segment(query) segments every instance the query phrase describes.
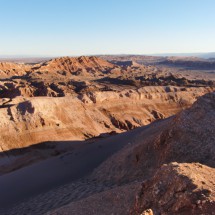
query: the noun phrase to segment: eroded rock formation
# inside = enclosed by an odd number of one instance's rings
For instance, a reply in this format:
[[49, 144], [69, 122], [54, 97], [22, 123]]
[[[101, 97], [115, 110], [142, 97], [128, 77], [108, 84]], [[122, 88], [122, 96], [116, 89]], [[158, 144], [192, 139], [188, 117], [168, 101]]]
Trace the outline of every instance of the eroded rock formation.
[[142, 188], [137, 196], [136, 202], [135, 209], [132, 213], [137, 215], [142, 214], [141, 212], [147, 210], [145, 209], [150, 208], [154, 215], [161, 214], [181, 214], [185, 215], [208, 214], [212, 214], [215, 210], [215, 182], [214, 184], [215, 176], [215, 169], [198, 163], [171, 163], [162, 166], [156, 173], [152, 178], [142, 184]]
[[[110, 190], [95, 194], [79, 201], [75, 201], [65, 206], [47, 213], [50, 215], [65, 215], [73, 212], [79, 215], [86, 214], [109, 214], [109, 212], [117, 212], [117, 214], [142, 215], [154, 215], [165, 214], [169, 215], [208, 214], [213, 214], [215, 210], [215, 174], [214, 170], [215, 164], [214, 156], [215, 152], [214, 127], [215, 111], [215, 94], [211, 93], [202, 97], [190, 108], [170, 118], [152, 124], [139, 130], [127, 146], [119, 152], [114, 155], [102, 164], [88, 177], [88, 181], [93, 181], [100, 185], [112, 183], [116, 186]], [[89, 209], [88, 211], [80, 209], [84, 204]]]
[[[1, 118], [0, 125], [0, 138], [2, 155], [1, 164], [14, 163], [18, 155], [14, 156], [11, 150], [17, 149], [48, 141], [71, 140], [82, 140], [99, 136], [101, 137], [113, 133], [118, 133], [136, 128], [150, 123], [159, 119], [163, 119], [175, 114], [188, 107], [200, 96], [212, 91], [214, 88], [213, 84], [207, 81], [195, 79], [189, 80], [184, 77], [180, 77], [176, 75], [163, 73], [163, 71], [153, 66], [147, 66], [141, 65], [132, 61], [111, 63], [96, 57], [78, 57], [76, 58], [64, 57], [37, 64], [32, 65], [9, 63], [0, 63], [1, 73], [4, 77], [0, 79], [0, 114]], [[53, 153], [58, 155], [58, 151]]]

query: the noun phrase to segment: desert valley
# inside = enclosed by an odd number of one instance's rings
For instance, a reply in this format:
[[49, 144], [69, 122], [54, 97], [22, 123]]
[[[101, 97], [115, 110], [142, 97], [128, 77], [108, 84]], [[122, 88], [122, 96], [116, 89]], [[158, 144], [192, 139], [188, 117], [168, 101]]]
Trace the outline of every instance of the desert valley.
[[68, 215], [72, 214], [79, 215], [157, 215], [161, 214], [178, 215], [198, 214], [206, 215], [215, 214], [215, 74], [215, 60], [195, 57], [162, 57], [139, 55], [101, 55], [97, 56], [63, 57], [49, 59], [0, 59], [0, 194], [0, 214], [22, 215], [27, 214]]

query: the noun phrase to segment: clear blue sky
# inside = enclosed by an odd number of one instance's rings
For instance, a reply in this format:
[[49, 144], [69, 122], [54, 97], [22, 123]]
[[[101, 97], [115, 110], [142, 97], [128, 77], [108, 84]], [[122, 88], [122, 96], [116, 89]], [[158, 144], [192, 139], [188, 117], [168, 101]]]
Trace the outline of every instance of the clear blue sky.
[[141, 54], [164, 53], [215, 52], [215, 0], [0, 0], [0, 55], [50, 55], [54, 56], [65, 55], [106, 54]]

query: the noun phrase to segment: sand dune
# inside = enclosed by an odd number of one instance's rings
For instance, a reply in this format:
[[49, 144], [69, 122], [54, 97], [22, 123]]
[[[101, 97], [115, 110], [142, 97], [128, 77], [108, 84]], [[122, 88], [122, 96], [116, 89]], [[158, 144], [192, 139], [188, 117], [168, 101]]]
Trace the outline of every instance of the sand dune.
[[[128, 144], [131, 144], [136, 133], [145, 128], [139, 128], [132, 131], [120, 134], [116, 136], [110, 137], [106, 139], [93, 142], [71, 143], [74, 147], [74, 150], [69, 153], [64, 154], [32, 165], [10, 173], [4, 175], [0, 177], [0, 182], [1, 192], [5, 193], [5, 195], [0, 197], [1, 204], [1, 208], [8, 207], [10, 208], [12, 204], [16, 204], [19, 202], [34, 196], [38, 194], [46, 192], [54, 188], [76, 180], [81, 178], [85, 176], [91, 172], [102, 162], [110, 156]], [[48, 206], [51, 208], [51, 205]]]

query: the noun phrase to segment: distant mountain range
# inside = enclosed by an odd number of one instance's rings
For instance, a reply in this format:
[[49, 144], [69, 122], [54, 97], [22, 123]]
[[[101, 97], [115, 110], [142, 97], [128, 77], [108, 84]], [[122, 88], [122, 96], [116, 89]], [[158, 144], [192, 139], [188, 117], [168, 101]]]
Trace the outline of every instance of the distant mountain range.
[[189, 57], [193, 56], [191, 57], [196, 57], [208, 59], [211, 58], [215, 58], [215, 52], [212, 52], [208, 53], [172, 53], [156, 54], [152, 54], [152, 56], [178, 56]]
[[[115, 54], [97, 55], [93, 55], [93, 56], [116, 56], [114, 57], [119, 56], [152, 56], [167, 57], [171, 56], [186, 57], [195, 57], [202, 58], [206, 59], [215, 58], [215, 52], [209, 52], [207, 53], [173, 53], [151, 54]], [[0, 55], [0, 60], [6, 61], [10, 60], [17, 62], [24, 59], [28, 61], [37, 61], [39, 62], [42, 58], [42, 60], [46, 60], [58, 57], [60, 56], [55, 56], [29, 55]], [[86, 56], [92, 56], [91, 54]], [[72, 56], [70, 57], [76, 57], [74, 56], [76, 55]]]

